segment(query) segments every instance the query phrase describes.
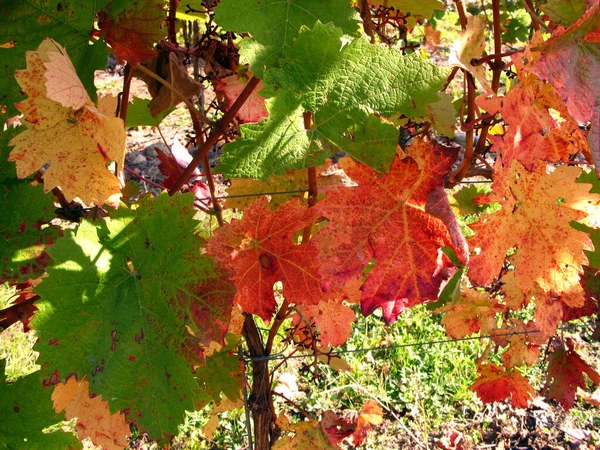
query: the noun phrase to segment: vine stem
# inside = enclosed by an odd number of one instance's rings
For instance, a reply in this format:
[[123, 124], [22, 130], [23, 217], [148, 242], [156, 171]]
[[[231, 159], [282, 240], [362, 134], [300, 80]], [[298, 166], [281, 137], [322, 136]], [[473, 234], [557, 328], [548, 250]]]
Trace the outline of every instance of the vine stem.
[[225, 134], [227, 127], [237, 113], [258, 85], [261, 80], [253, 76], [248, 82], [245, 87], [232, 106], [227, 112], [214, 126], [212, 131], [202, 146], [198, 148], [198, 152], [168, 193], [171, 195], [180, 190], [192, 174], [194, 170], [208, 153], [209, 149], [216, 144], [223, 134]]
[[[449, 186], [452, 187], [461, 182], [468, 170], [475, 154], [483, 153], [486, 143], [487, 136], [490, 126], [490, 122], [494, 119], [483, 120], [484, 125], [481, 129], [477, 146], [473, 150], [473, 137], [474, 130], [471, 128], [466, 131], [466, 148], [464, 157], [460, 167], [450, 178], [450, 182]], [[500, 12], [500, 0], [492, 0], [493, 16], [494, 52], [494, 61], [492, 65], [492, 81], [491, 88], [495, 95], [499, 91], [500, 77], [503, 69]], [[467, 116], [467, 123], [473, 122], [473, 114], [475, 105], [474, 100], [474, 81], [472, 75], [467, 74], [468, 105]], [[461, 27], [466, 28], [466, 16], [461, 0], [456, 0], [457, 6], [460, 4], [463, 14], [459, 14], [461, 21]], [[472, 95], [468, 94], [473, 91]]]
[[124, 78], [123, 89], [121, 93], [119, 107], [119, 111], [118, 115], [123, 121], [125, 127], [126, 125], [129, 102], [131, 82], [133, 77], [133, 69], [130, 63], [126, 63], [124, 71]]
[[373, 28], [368, 0], [360, 0], [359, 7], [360, 13], [363, 23], [363, 27], [365, 32], [370, 38], [371, 45], [375, 43], [375, 39], [374, 35]]
[[169, 42], [173, 44], [177, 44], [176, 33], [176, 22], [177, 18], [176, 17], [177, 9], [179, 4], [179, 0], [169, 0], [169, 8], [167, 20], [168, 32], [168, 36]]

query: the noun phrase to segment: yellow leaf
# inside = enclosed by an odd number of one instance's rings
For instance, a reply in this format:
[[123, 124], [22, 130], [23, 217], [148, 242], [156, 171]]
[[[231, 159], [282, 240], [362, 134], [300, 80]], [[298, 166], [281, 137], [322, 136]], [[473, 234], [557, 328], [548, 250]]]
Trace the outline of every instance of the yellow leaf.
[[76, 428], [79, 439], [82, 440], [89, 437], [95, 445], [99, 445], [106, 450], [121, 450], [128, 445], [127, 438], [130, 434], [130, 427], [123, 414], [119, 413], [111, 414], [107, 402], [103, 401], [101, 396], [89, 397], [89, 384], [85, 378], [79, 383], [75, 377], [70, 377], [65, 384], [60, 383], [56, 385], [52, 394], [52, 399], [56, 413], [65, 410], [65, 417], [68, 421], [73, 418], [77, 418]]
[[[76, 110], [74, 106], [80, 105], [86, 97], [80, 90], [80, 83], [73, 81], [72, 65], [65, 68], [64, 59], [67, 53], [55, 42], [48, 38], [34, 51], [27, 53], [27, 69], [15, 73], [16, 79], [28, 98], [15, 105], [24, 115], [22, 121], [27, 129], [11, 140], [9, 145], [15, 146], [8, 159], [16, 163], [18, 177], [23, 178], [33, 174], [46, 164], [50, 164], [44, 175], [44, 188], [47, 193], [55, 187], [60, 187], [68, 201], [78, 197], [85, 203], [107, 204], [117, 207], [120, 195], [120, 179], [107, 169], [108, 161], [115, 161], [119, 170], [123, 168], [126, 136], [122, 120], [107, 114], [93, 105], [88, 96], [85, 103]], [[66, 73], [65, 81], [57, 80]], [[70, 86], [61, 94], [61, 87]], [[48, 91], [46, 84], [50, 85], [52, 92]]]

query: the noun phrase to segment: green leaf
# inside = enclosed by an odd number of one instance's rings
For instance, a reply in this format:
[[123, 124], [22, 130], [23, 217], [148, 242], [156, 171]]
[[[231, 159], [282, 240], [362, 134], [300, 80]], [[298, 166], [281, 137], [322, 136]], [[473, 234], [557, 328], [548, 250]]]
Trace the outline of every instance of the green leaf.
[[569, 27], [581, 18], [592, 2], [584, 0], [549, 0], [545, 3], [540, 5], [542, 10], [550, 19], [555, 25], [560, 25], [565, 27]]
[[82, 445], [73, 434], [61, 430], [45, 434], [42, 430], [63, 420], [65, 414], [58, 414], [54, 412], [51, 398], [52, 390], [44, 387], [41, 372], [35, 372], [10, 384], [6, 382], [5, 371], [5, 360], [0, 360], [0, 450], [16, 450], [81, 449]]
[[438, 300], [432, 303], [426, 305], [427, 310], [433, 311], [437, 309], [442, 307], [451, 302], [457, 302], [460, 297], [460, 284], [466, 270], [465, 265], [458, 270], [445, 286], [439, 296]]
[[490, 185], [485, 183], [479, 184], [472, 184], [461, 189], [453, 195], [455, 201], [451, 202], [451, 206], [457, 207], [462, 216], [490, 214], [497, 210], [497, 204], [477, 204], [472, 201], [476, 196], [488, 194], [492, 191]]
[[36, 278], [43, 274], [49, 259], [45, 249], [59, 237], [59, 229], [53, 226], [41, 227], [55, 217], [54, 211], [53, 196], [44, 194], [42, 185], [34, 186], [28, 181], [18, 181], [14, 180], [6, 186], [0, 185], [0, 283], [7, 281], [19, 282], [31, 278]]
[[296, 0], [292, 1], [270, 0], [222, 0], [216, 10], [216, 22], [225, 29], [242, 33], [250, 33], [253, 37], [243, 39], [240, 45], [240, 55], [242, 63], [249, 63], [252, 71], [259, 77], [263, 77], [265, 67], [275, 67], [284, 53], [285, 48], [293, 45], [294, 40], [302, 26], [312, 27], [317, 20], [323, 23], [331, 22], [342, 29], [345, 34], [355, 34], [357, 30], [356, 12], [349, 5], [348, 0]]
[[[24, 0], [19, 2], [7, 1], [0, 2], [0, 44], [15, 42], [14, 48], [0, 48], [0, 112], [4, 104], [8, 118], [19, 113], [12, 103], [23, 99], [20, 93], [20, 89], [14, 77], [14, 69], [25, 68], [25, 52], [36, 49], [44, 38], [51, 37], [66, 48], [77, 72], [92, 99], [96, 99], [96, 91], [94, 85], [94, 71], [105, 68], [107, 55], [106, 44], [101, 40], [96, 41], [93, 45], [89, 45], [90, 37], [98, 10], [106, 6], [109, 2], [100, 0], [93, 2], [86, 0]], [[120, 2], [120, 9], [132, 4], [132, 0]]]
[[134, 97], [133, 102], [128, 107], [126, 127], [132, 127], [149, 126], [154, 127], [158, 126], [166, 116], [167, 116], [176, 108], [170, 108], [161, 112], [154, 118], [147, 107], [151, 100]]
[[[278, 95], [268, 103], [269, 117], [261, 123], [241, 126], [242, 137], [225, 147], [218, 170], [228, 177], [249, 177], [266, 179], [271, 175], [322, 163], [326, 157], [338, 151], [347, 152], [357, 160], [381, 172], [387, 171], [395, 154], [398, 134], [395, 126], [375, 115], [390, 116], [395, 113], [417, 116], [427, 115], [427, 104], [438, 101], [437, 92], [442, 86], [445, 76], [444, 71], [424, 61], [417, 55], [404, 56], [398, 51], [371, 45], [366, 39], [357, 39], [343, 46], [341, 29], [317, 22], [313, 30], [303, 27], [300, 31], [294, 45], [286, 48], [285, 59], [280, 60], [281, 68], [268, 71], [265, 78], [267, 96]], [[311, 111], [314, 124], [309, 130], [304, 130], [304, 111]]]
[[[153, 439], [164, 440], [177, 433], [177, 427], [183, 420], [185, 412], [213, 400], [202, 388], [203, 381], [194, 377], [194, 368], [205, 365], [203, 349], [215, 342], [223, 344], [231, 313], [234, 291], [226, 273], [213, 264], [213, 260], [199, 252], [204, 243], [197, 230], [199, 222], [194, 220], [193, 194], [170, 196], [164, 194], [154, 199], [143, 196], [136, 210], [129, 210], [123, 206], [97, 227], [85, 221], [76, 232], [69, 232], [53, 246], [50, 252], [54, 265], [48, 268], [48, 276], [35, 291], [42, 297], [32, 324], [39, 339], [37, 346], [44, 375], [64, 380], [71, 374], [88, 377], [91, 391], [108, 400], [111, 411], [121, 410], [143, 431], [147, 431]], [[214, 377], [225, 376], [215, 364], [210, 369]]]

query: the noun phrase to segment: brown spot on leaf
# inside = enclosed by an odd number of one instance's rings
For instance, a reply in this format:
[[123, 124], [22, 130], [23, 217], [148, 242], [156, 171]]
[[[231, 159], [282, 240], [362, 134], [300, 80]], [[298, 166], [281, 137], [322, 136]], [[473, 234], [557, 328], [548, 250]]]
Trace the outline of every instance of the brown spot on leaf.
[[269, 270], [273, 268], [274, 260], [274, 258], [270, 255], [266, 253], [264, 253], [259, 256], [259, 260], [260, 264], [263, 269]]

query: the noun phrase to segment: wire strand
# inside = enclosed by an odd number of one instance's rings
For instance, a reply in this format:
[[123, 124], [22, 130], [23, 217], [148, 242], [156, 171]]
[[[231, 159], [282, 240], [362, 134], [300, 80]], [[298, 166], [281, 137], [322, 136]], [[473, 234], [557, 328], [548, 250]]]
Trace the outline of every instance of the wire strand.
[[[526, 331], [515, 331], [507, 333], [491, 334], [480, 336], [474, 336], [455, 339], [447, 339], [394, 345], [377, 347], [372, 347], [343, 350], [339, 350], [323, 354], [330, 357], [348, 354], [378, 351], [386, 351], [410, 347], [428, 346], [458, 342], [469, 341], [483, 339], [490, 339], [502, 337], [508, 337], [516, 335], [539, 333], [542, 331], [537, 329]], [[276, 354], [252, 357], [245, 357], [244, 361], [249, 363], [261, 361], [285, 360], [296, 359], [313, 358], [315, 355], [311, 353], [299, 355], [292, 355], [288, 356], [281, 353]], [[582, 324], [580, 325], [571, 325], [557, 328], [561, 330], [580, 329], [589, 327], [590, 325]], [[501, 328], [494, 331], [503, 331]]]

